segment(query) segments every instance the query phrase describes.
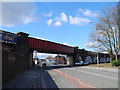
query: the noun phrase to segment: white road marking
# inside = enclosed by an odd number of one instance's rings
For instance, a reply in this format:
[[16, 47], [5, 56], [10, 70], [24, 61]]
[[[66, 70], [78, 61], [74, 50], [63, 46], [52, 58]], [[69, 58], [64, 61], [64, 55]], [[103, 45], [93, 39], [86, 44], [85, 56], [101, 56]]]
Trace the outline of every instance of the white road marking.
[[86, 84], [85, 84], [82, 82], [77, 78], [75, 79], [81, 84], [85, 86], [87, 86], [91, 88], [96, 88], [90, 85]]

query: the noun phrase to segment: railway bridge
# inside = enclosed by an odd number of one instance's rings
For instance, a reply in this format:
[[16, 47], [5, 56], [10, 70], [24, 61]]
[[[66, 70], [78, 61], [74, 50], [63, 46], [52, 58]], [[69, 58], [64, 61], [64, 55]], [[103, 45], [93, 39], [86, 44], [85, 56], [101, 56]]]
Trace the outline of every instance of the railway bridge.
[[[45, 53], [58, 54], [62, 54], [67, 55], [67, 59], [68, 65], [75, 65], [75, 63], [80, 61], [81, 60], [89, 64], [92, 63], [96, 63], [96, 57], [97, 53], [89, 51], [87, 51], [84, 49], [79, 49], [79, 47], [74, 47], [61, 44], [49, 41], [38, 39], [33, 37], [29, 37], [29, 34], [23, 32], [13, 33], [1, 30], [0, 31], [0, 40], [2, 44], [0, 44], [2, 48], [0, 49], [2, 52], [2, 66], [3, 72], [2, 70], [3, 82], [4, 82], [10, 78], [14, 76], [18, 73], [25, 70], [33, 67], [33, 51], [36, 50], [37, 50], [37, 52]], [[107, 54], [99, 53], [99, 61], [102, 62], [109, 62], [109, 55]]]

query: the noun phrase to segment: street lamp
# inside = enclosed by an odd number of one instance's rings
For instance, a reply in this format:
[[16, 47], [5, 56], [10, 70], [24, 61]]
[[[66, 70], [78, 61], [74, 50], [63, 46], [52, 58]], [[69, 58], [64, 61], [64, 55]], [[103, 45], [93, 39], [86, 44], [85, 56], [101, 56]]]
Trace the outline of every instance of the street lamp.
[[99, 66], [99, 62], [98, 51], [97, 54], [97, 68]]
[[[95, 30], [95, 34], [96, 40], [97, 42], [97, 33], [96, 24], [95, 24], [94, 28]], [[98, 50], [97, 53], [97, 68], [99, 65], [99, 59]], [[90, 23], [94, 23], [96, 22], [88, 22]], [[96, 46], [96, 48], [97, 48], [97, 47]]]
[[[99, 65], [99, 59], [98, 50], [97, 53], [97, 68]], [[96, 38], [96, 42], [97, 40], [97, 34], [96, 23], [95, 26], [95, 31], [96, 37], [95, 35]], [[99, 47], [99, 46], [98, 45], [98, 47]]]

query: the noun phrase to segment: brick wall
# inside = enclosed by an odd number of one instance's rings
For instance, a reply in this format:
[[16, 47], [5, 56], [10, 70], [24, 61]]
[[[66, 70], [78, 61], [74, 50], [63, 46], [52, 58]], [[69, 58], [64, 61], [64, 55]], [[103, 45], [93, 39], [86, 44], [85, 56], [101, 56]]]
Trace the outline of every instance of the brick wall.
[[4, 43], [2, 43], [2, 83], [5, 83], [6, 82], [17, 75], [19, 73], [24, 71], [28, 69], [30, 69], [30, 53], [33, 53], [29, 51], [31, 50], [29, 50], [27, 40], [28, 34], [20, 32], [21, 33], [18, 33], [19, 38], [16, 44]]
[[19, 54], [14, 52], [4, 51], [2, 51], [2, 81], [3, 83], [9, 80], [19, 73], [24, 71], [30, 68], [29, 62], [30, 63], [29, 55], [25, 56]]

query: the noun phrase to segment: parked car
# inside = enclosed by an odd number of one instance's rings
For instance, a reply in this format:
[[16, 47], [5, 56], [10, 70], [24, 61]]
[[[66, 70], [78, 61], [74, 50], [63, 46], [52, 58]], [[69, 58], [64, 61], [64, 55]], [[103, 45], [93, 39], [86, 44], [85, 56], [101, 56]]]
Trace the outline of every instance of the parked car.
[[83, 65], [88, 65], [89, 63], [88, 62], [84, 62]]
[[82, 60], [80, 61], [75, 63], [75, 65], [83, 65], [84, 64]]

